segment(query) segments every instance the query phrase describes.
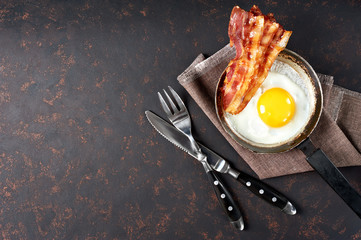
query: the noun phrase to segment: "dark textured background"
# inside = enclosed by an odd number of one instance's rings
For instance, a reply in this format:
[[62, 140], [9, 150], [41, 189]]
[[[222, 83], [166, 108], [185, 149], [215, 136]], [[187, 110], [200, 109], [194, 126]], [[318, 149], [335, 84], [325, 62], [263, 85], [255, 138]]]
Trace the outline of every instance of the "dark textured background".
[[[144, 111], [149, 109], [162, 115], [155, 93], [168, 85], [173, 86], [185, 100], [192, 115], [195, 137], [228, 159], [238, 168], [253, 174], [249, 167], [240, 159], [175, 79], [200, 52], [210, 55], [228, 43], [227, 31], [229, 16], [233, 6], [237, 5], [248, 10], [252, 5], [247, 1], [66, 1], [0, 1], [0, 235], [0, 239], [361, 239], [361, 221], [314, 172], [265, 180], [294, 200], [299, 212], [296, 216], [289, 216], [263, 202], [228, 177], [224, 177], [240, 205], [246, 221], [246, 231], [238, 232], [231, 227], [217, 202], [200, 164], [173, 146], [156, 133], [146, 121]], [[361, 1], [312, 1], [290, 0], [286, 1], [254, 1], [264, 13], [273, 12], [284, 28], [295, 31], [287, 47], [305, 57], [318, 72], [335, 76], [336, 84], [361, 93]], [[341, 169], [353, 186], [361, 193], [361, 167]]]

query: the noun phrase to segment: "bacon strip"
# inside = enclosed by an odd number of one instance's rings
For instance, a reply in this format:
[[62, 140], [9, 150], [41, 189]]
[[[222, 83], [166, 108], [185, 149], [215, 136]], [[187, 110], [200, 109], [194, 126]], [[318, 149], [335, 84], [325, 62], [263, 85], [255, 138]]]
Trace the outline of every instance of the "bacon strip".
[[237, 114], [243, 110], [266, 78], [271, 67], [278, 54], [285, 48], [290, 36], [292, 32], [284, 30], [274, 19], [273, 14], [263, 15], [258, 7], [254, 5], [248, 13], [237, 6], [233, 8], [230, 19], [228, 31], [231, 46], [235, 45], [236, 51], [236, 57], [230, 61], [226, 69], [226, 76], [223, 85], [222, 94], [223, 92], [223, 108], [228, 112], [232, 114]]

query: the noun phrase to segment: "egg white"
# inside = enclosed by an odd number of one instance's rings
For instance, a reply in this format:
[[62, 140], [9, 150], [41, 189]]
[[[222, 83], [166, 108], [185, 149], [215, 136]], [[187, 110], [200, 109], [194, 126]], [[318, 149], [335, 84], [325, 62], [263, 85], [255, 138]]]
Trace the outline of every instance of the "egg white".
[[[310, 108], [312, 104], [308, 99], [305, 93], [300, 86], [299, 86], [284, 74], [273, 72], [269, 72], [267, 77], [252, 99], [244, 109], [243, 111], [238, 114], [234, 115], [226, 113], [226, 117], [225, 118], [229, 126], [238, 134], [239, 134], [245, 138], [256, 143], [267, 144], [276, 144], [286, 142], [300, 133], [307, 123], [311, 114]], [[293, 98], [296, 106], [294, 115], [290, 122], [284, 126], [277, 128], [272, 128], [264, 123], [259, 116], [257, 109], [257, 103], [261, 95], [267, 90], [272, 88], [281, 88], [287, 91]]]

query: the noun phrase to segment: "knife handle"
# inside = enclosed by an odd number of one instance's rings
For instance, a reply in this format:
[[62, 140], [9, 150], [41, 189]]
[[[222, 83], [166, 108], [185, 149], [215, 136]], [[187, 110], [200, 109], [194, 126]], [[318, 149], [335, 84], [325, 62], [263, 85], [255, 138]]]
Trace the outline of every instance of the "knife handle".
[[284, 212], [290, 215], [295, 215], [296, 213], [296, 209], [285, 196], [270, 186], [259, 180], [243, 172], [239, 172], [237, 179], [240, 182], [256, 195], [272, 205], [277, 207], [279, 208]]
[[207, 174], [208, 178], [212, 185], [215, 193], [218, 199], [220, 204], [225, 212], [229, 218], [232, 225], [236, 228], [240, 230], [244, 230], [244, 224], [242, 216], [240, 211], [238, 207], [234, 201], [231, 195], [215, 172], [212, 170], [208, 171], [207, 170]]

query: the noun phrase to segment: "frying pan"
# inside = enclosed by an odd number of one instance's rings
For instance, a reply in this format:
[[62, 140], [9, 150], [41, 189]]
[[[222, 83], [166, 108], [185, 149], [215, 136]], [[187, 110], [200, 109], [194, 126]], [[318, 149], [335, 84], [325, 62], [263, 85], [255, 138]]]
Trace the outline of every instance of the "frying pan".
[[226, 74], [224, 70], [217, 84], [215, 100], [216, 112], [222, 126], [227, 133], [238, 143], [250, 150], [257, 153], [281, 153], [296, 148], [300, 149], [306, 156], [308, 162], [346, 203], [361, 219], [361, 196], [351, 186], [347, 180], [321, 149], [317, 149], [313, 144], [309, 138], [310, 135], [317, 125], [322, 113], [323, 105], [323, 97], [321, 85], [317, 75], [309, 63], [295, 52], [285, 49], [278, 56], [272, 67], [273, 69], [286, 75], [291, 74], [290, 78], [294, 80], [297, 84], [303, 88], [308, 97], [311, 101], [311, 113], [306, 124], [300, 132], [295, 136], [284, 142], [273, 144], [262, 144], [249, 140], [234, 130], [228, 123], [226, 119], [226, 114], [223, 109], [221, 91]]

